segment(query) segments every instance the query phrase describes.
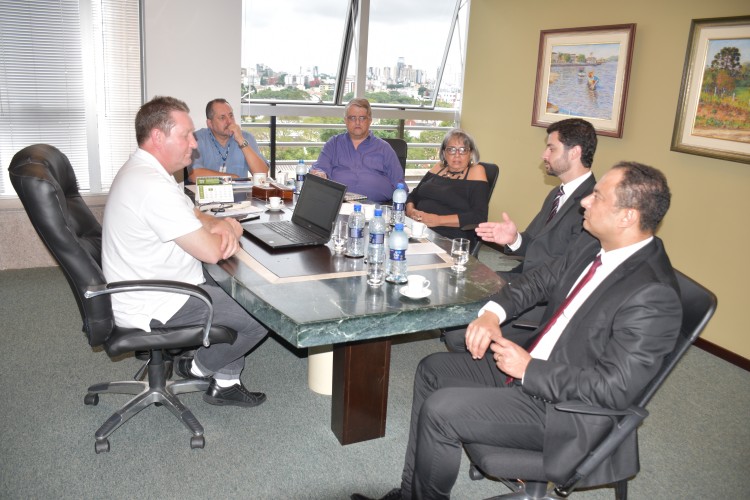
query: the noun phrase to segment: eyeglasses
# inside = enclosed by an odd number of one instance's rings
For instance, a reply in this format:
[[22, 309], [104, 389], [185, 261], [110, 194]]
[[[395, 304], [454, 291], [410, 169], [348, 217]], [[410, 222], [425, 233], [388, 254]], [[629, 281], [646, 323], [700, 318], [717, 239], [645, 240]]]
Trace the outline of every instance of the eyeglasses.
[[232, 208], [234, 204], [233, 203], [223, 204], [225, 203], [221, 203], [217, 206], [210, 208], [210, 211], [214, 213], [222, 213], [226, 211], [228, 209]]
[[363, 122], [367, 120], [369, 118], [366, 116], [346, 116], [346, 120], [350, 122]]
[[446, 153], [452, 155], [464, 155], [468, 153], [469, 153], [470, 149], [465, 147], [458, 147], [460, 148], [452, 147], [446, 147], [445, 150]]

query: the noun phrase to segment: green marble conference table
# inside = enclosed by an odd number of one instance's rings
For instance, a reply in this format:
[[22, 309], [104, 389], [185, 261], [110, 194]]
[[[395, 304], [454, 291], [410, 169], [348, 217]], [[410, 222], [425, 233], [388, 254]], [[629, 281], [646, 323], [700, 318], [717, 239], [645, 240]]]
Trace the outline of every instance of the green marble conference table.
[[[490, 295], [499, 290], [503, 282], [491, 269], [472, 257], [463, 273], [450, 270], [450, 241], [430, 231], [424, 240], [411, 240], [407, 258], [410, 274], [419, 273], [431, 281], [429, 297], [416, 300], [400, 295], [398, 285], [386, 283], [377, 288], [367, 286], [363, 259], [352, 259], [336, 254], [329, 245], [292, 250], [270, 250], [249, 237], [241, 238], [242, 250], [230, 259], [206, 267], [211, 276], [241, 305], [273, 332], [297, 348], [333, 345], [332, 430], [343, 445], [385, 436], [391, 341], [393, 336], [439, 328], [457, 327], [469, 323]], [[289, 207], [280, 212], [264, 212], [259, 221], [289, 219], [293, 210]], [[439, 248], [445, 252], [434, 253]]]

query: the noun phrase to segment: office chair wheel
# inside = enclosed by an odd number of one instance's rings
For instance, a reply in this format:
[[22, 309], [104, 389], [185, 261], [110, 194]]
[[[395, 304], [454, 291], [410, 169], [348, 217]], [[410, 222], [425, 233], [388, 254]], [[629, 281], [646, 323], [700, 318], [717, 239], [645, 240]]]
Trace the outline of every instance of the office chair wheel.
[[110, 444], [107, 438], [103, 440], [97, 440], [95, 443], [95, 450], [96, 454], [99, 454], [103, 452], [109, 452], [110, 450]]
[[201, 435], [202, 436], [195, 436], [191, 437], [190, 443], [191, 449], [194, 449], [198, 448], [203, 449], [205, 446], [205, 437]]
[[475, 481], [477, 480], [481, 480], [485, 478], [484, 474], [474, 465], [472, 464], [469, 469], [469, 475], [470, 479]]
[[99, 400], [99, 395], [95, 393], [86, 393], [88, 394], [84, 397], [84, 401], [85, 405], [90, 405], [95, 406], [98, 404]]

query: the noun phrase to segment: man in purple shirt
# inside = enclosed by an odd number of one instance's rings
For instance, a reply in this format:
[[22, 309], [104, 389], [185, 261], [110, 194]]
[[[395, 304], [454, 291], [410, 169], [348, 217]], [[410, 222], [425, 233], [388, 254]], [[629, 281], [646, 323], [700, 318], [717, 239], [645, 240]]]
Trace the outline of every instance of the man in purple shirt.
[[369, 129], [372, 121], [371, 105], [365, 98], [355, 98], [346, 105], [345, 116], [347, 132], [333, 137], [326, 142], [318, 159], [311, 169], [310, 173], [334, 180], [347, 186], [348, 192], [362, 194], [375, 203], [390, 201], [397, 184], [401, 181], [405, 185], [404, 172], [395, 153], [388, 143], [373, 135]]

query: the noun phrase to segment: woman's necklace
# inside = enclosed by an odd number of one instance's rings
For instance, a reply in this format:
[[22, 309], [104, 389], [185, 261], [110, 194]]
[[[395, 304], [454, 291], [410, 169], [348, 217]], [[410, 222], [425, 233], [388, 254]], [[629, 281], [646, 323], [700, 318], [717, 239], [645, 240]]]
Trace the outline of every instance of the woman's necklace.
[[450, 176], [451, 177], [457, 177], [461, 175], [466, 171], [468, 167], [465, 167], [460, 170], [456, 171], [454, 171], [449, 168], [446, 169], [445, 174], [446, 177]]

